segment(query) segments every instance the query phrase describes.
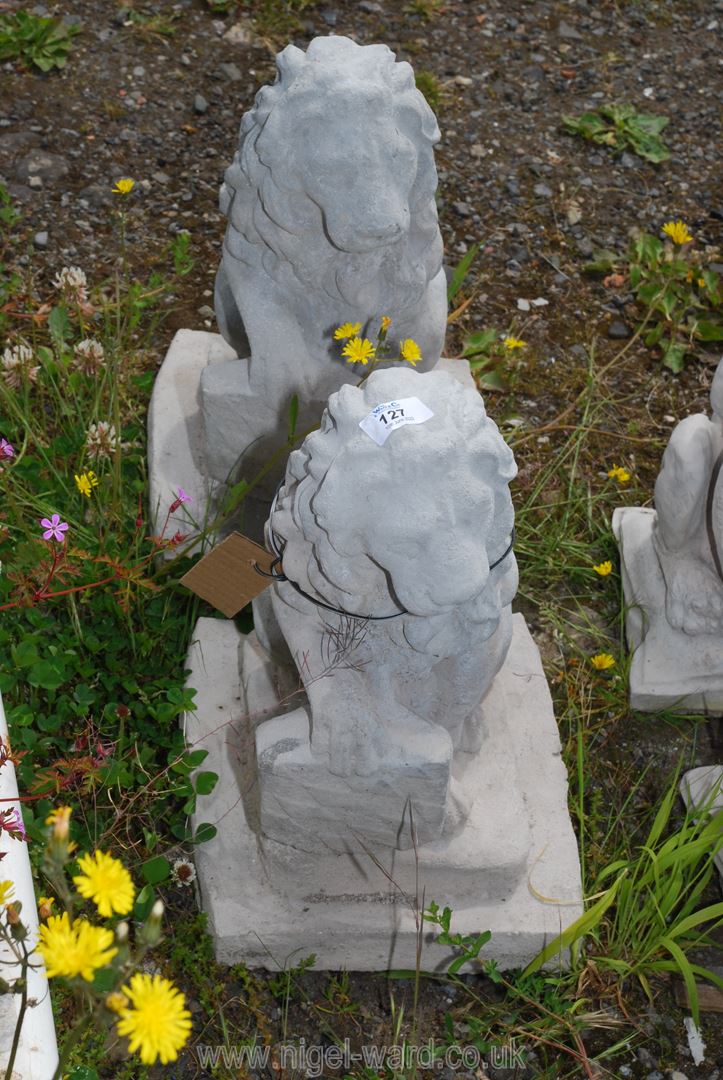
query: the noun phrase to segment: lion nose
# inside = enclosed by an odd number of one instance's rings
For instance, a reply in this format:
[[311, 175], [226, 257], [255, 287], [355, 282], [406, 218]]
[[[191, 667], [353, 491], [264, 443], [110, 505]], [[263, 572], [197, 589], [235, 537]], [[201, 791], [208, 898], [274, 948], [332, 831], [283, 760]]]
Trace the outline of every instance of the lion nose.
[[362, 235], [364, 239], [373, 240], [382, 243], [392, 243], [402, 236], [406, 230], [409, 216], [408, 212], [403, 215], [398, 216], [377, 222], [368, 224], [362, 231]]

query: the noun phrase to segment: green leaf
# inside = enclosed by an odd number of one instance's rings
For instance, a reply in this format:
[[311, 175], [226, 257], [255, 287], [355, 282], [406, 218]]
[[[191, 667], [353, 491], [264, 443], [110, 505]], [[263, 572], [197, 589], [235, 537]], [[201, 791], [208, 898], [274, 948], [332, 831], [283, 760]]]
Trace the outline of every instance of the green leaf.
[[58, 348], [62, 348], [64, 344], [70, 335], [70, 322], [67, 311], [63, 305], [59, 305], [53, 308], [48, 318], [48, 327], [53, 341]]
[[669, 117], [655, 114], [635, 114], [632, 118], [633, 125], [638, 127], [647, 133], [654, 135], [659, 135], [669, 123]]
[[669, 937], [662, 936], [659, 943], [668, 951], [678, 966], [678, 970], [684, 981], [692, 1016], [697, 1028], [700, 1024], [699, 999], [694, 975], [689, 962], [679, 945]]
[[142, 864], [141, 871], [146, 881], [151, 885], [158, 885], [169, 878], [171, 871], [171, 863], [163, 856], [157, 856]]
[[480, 389], [487, 390], [494, 392], [499, 391], [508, 391], [508, 385], [498, 371], [485, 371], [480, 373], [477, 379], [477, 383]]
[[201, 795], [209, 795], [214, 789], [218, 780], [218, 774], [211, 771], [202, 771], [194, 776], [196, 794]]
[[48, 690], [55, 690], [66, 681], [67, 675], [64, 666], [58, 662], [53, 663], [46, 660], [40, 660], [31, 667], [28, 676], [28, 681], [31, 686], [38, 687]]
[[288, 441], [291, 445], [295, 440], [296, 428], [298, 419], [299, 405], [299, 400], [298, 395], [295, 394], [291, 399], [289, 407], [288, 428]]
[[35, 641], [31, 639], [25, 639], [16, 646], [12, 647], [11, 652], [15, 665], [21, 667], [32, 666], [38, 659], [37, 647]]
[[583, 114], [577, 119], [571, 116], [563, 116], [562, 120], [565, 131], [570, 134], [577, 134], [589, 140], [596, 140], [610, 129], [604, 120], [596, 112], [589, 112]]
[[99, 1080], [99, 1075], [95, 1069], [86, 1065], [77, 1065], [72, 1067], [70, 1071], [66, 1074], [66, 1080]]
[[455, 269], [453, 273], [447, 289], [447, 296], [448, 302], [451, 302], [461, 288], [468, 273], [472, 263], [479, 249], [480, 244], [473, 244], [465, 254]]
[[718, 341], [723, 340], [723, 325], [707, 320], [699, 320], [696, 326], [696, 334], [702, 341]]
[[208, 755], [209, 751], [205, 749], [199, 749], [191, 751], [184, 755], [184, 761], [191, 769], [195, 769], [204, 762]]
[[620, 257], [613, 251], [606, 249], [601, 249], [594, 251], [592, 260], [584, 264], [584, 269], [586, 273], [593, 274], [607, 274], [613, 271], [620, 261]]
[[146, 884], [140, 891], [135, 901], [133, 912], [135, 919], [142, 922], [148, 917], [155, 901], [155, 890], [151, 884]]
[[494, 327], [489, 329], [469, 335], [465, 340], [463, 349], [462, 356], [466, 358], [488, 350], [498, 339], [498, 332]]
[[673, 342], [669, 342], [664, 348], [663, 355], [663, 364], [675, 373], [679, 373], [683, 369], [685, 362], [686, 346]]
[[564, 931], [550, 942], [527, 966], [522, 973], [524, 978], [543, 967], [546, 962], [569, 948], [600, 924], [603, 916], [613, 902], [622, 883], [625, 879], [624, 872], [604, 894], [573, 923]]
[[217, 835], [217, 830], [216, 826], [210, 823], [201, 823], [197, 828], [192, 842], [198, 844], [209, 841]]

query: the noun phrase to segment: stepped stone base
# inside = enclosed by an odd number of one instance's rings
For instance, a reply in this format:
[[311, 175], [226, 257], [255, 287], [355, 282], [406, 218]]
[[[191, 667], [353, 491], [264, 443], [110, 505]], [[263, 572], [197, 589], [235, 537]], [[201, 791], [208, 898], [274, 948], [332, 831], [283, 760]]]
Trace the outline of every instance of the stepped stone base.
[[719, 634], [689, 634], [673, 629], [667, 619], [665, 609], [666, 585], [652, 538], [655, 510], [643, 508], [618, 508], [613, 513], [612, 527], [620, 549], [623, 585], [626, 605], [626, 636], [633, 655], [630, 673], [630, 703], [633, 708], [647, 712], [667, 710], [679, 713], [698, 713], [720, 715], [723, 711], [723, 651]]
[[[379, 970], [414, 967], [416, 953], [415, 898], [453, 908], [452, 932], [473, 933], [492, 930], [492, 939], [482, 954], [507, 969], [527, 964], [542, 947], [582, 914], [580, 872], [576, 842], [566, 804], [567, 782], [550, 696], [538, 652], [521, 615], [517, 615], [509, 655], [482, 707], [485, 741], [480, 754], [466, 756], [458, 778], [475, 802], [465, 826], [452, 836], [418, 848], [418, 869], [413, 850], [368, 849], [389, 874], [389, 878], [365, 851], [361, 826], [347, 853], [314, 850], [271, 840], [260, 833], [255, 733], [260, 724], [303, 701], [303, 694], [290, 702], [279, 668], [265, 655], [254, 635], [241, 636], [232, 621], [200, 618], [188, 659], [188, 685], [197, 689], [197, 710], [186, 717], [188, 744], [210, 751], [202, 767], [220, 774], [212, 796], [200, 798], [195, 826], [204, 820], [218, 825], [216, 838], [199, 846], [196, 856], [202, 902], [220, 961], [274, 970], [315, 952], [317, 969]], [[445, 970], [451, 959], [450, 949], [435, 944], [435, 931], [426, 931], [422, 965], [426, 970]]]

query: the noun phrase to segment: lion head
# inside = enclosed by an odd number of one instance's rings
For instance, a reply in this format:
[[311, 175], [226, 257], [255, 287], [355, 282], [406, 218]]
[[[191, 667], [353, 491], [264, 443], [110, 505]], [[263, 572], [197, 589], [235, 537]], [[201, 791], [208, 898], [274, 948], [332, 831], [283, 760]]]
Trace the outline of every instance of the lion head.
[[[517, 568], [511, 551], [494, 569], [490, 568], [506, 551], [515, 519], [508, 484], [517, 473], [514, 458], [476, 392], [464, 387], [447, 372], [418, 373], [407, 368], [375, 371], [361, 388], [348, 385], [332, 396], [320, 426], [289, 459], [285, 483], [270, 522], [275, 537], [283, 544], [283, 569], [288, 578], [329, 605], [351, 613], [380, 615], [403, 609], [407, 614], [386, 623], [394, 637], [420, 651], [444, 654], [447, 643], [458, 639], [461, 628], [477, 641], [487, 639], [496, 630], [502, 609], [511, 603], [517, 584]], [[416, 396], [434, 415], [423, 423], [399, 427], [379, 446], [359, 425], [379, 403]]]
[[344, 36], [313, 39], [306, 53], [291, 44], [278, 55], [276, 83], [259, 91], [253, 107], [242, 119], [239, 147], [221, 188], [220, 205], [228, 220], [224, 254], [265, 271], [274, 279], [292, 289], [319, 290], [353, 310], [396, 312], [417, 305], [442, 264], [442, 247], [434, 197], [437, 180], [432, 148], [440, 136], [435, 117], [415, 85], [412, 69], [406, 62], [399, 62], [385, 45], [360, 46]]

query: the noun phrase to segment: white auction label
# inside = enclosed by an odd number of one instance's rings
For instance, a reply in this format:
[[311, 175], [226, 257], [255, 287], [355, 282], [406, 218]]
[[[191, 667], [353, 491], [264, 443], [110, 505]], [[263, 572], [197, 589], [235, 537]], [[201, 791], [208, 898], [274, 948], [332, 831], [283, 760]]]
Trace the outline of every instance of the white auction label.
[[378, 404], [359, 425], [379, 446], [383, 445], [392, 431], [399, 427], [409, 424], [420, 424], [428, 420], [434, 415], [432, 411], [416, 397], [411, 397]]

